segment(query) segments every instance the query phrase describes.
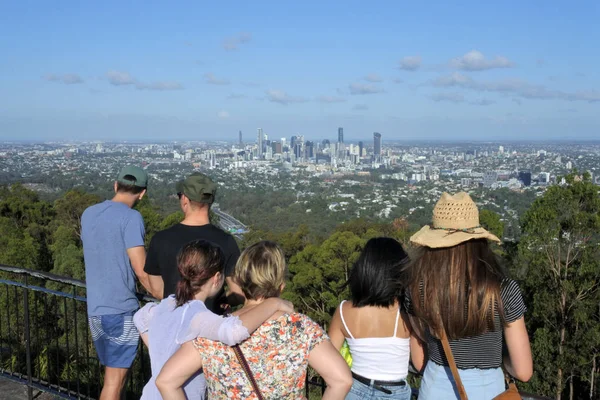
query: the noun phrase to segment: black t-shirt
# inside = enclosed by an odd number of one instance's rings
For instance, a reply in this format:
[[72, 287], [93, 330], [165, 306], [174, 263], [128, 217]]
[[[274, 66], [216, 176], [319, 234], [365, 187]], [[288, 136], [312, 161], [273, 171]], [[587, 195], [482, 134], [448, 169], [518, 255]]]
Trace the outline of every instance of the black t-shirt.
[[[177, 255], [184, 245], [195, 240], [207, 240], [219, 246], [225, 255], [226, 262], [225, 267], [225, 277], [233, 276], [236, 263], [240, 255], [240, 251], [234, 237], [211, 224], [196, 226], [177, 224], [154, 235], [150, 243], [144, 269], [149, 275], [161, 276], [164, 282], [164, 289], [163, 296], [166, 297], [175, 293], [180, 277], [177, 265]], [[219, 314], [223, 313], [218, 300], [223, 297], [224, 292], [223, 288], [214, 298], [207, 299], [206, 306], [212, 311]]]

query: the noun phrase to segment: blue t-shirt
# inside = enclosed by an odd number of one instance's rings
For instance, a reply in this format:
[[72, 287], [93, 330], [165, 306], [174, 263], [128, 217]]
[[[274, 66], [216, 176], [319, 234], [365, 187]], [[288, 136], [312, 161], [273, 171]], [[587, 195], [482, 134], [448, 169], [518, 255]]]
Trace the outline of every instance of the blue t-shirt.
[[125, 204], [108, 200], [85, 209], [81, 219], [81, 237], [83, 244], [86, 278], [88, 316], [94, 316], [132, 313], [140, 307], [136, 295], [136, 278], [127, 253], [127, 249], [144, 245], [144, 237], [145, 233], [143, 219], [140, 213], [130, 208]]

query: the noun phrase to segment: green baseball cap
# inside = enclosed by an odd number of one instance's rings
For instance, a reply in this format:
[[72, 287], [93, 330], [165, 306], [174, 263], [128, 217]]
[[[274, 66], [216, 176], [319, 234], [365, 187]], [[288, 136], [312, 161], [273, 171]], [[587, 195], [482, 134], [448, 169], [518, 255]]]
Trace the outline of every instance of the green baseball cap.
[[184, 180], [177, 183], [176, 186], [177, 193], [181, 193], [183, 194], [192, 201], [210, 204], [214, 203], [217, 186], [212, 180], [211, 178], [204, 174], [196, 172], [192, 174]]
[[135, 166], [126, 166], [121, 169], [117, 178], [117, 182], [127, 185], [131, 185], [139, 187], [146, 188], [148, 181], [148, 176], [147, 172], [143, 169], [139, 167]]

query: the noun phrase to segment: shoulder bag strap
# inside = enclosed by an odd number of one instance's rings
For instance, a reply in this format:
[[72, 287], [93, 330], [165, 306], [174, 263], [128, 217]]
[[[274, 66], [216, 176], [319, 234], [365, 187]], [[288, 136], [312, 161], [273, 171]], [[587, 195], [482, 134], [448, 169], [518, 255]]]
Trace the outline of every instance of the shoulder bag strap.
[[235, 354], [254, 390], [259, 400], [265, 400], [260, 390], [252, 372], [248, 363], [239, 345], [236, 345], [232, 347]]
[[458, 371], [449, 342], [447, 338], [446, 332], [444, 327], [442, 325], [441, 336], [440, 340], [441, 340], [444, 352], [456, 384], [457, 386], [458, 392], [461, 400], [468, 400], [468, 398]]

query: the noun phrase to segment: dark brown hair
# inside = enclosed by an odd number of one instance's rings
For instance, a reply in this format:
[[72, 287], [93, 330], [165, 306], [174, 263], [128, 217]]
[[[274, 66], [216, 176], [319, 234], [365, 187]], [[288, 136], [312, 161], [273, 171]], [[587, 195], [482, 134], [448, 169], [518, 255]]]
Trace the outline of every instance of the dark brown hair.
[[177, 306], [180, 306], [193, 299], [206, 282], [220, 272], [224, 273], [225, 258], [221, 249], [217, 246], [205, 240], [196, 240], [185, 245], [180, 251], [177, 258], [178, 268], [181, 277], [176, 289], [176, 298]]
[[[126, 193], [135, 195], [139, 194], [144, 190], [146, 190], [146, 188], [129, 184], [127, 184], [117, 181], [117, 192], [122, 193]], [[131, 175], [126, 175], [122, 178], [133, 182], [137, 181], [135, 177]]]
[[500, 328], [494, 324], [497, 315], [504, 324], [504, 311], [500, 294], [501, 283], [506, 275], [486, 239], [475, 239], [452, 247], [436, 249], [427, 247], [420, 248], [407, 271], [408, 289], [411, 298], [414, 317], [411, 318], [413, 327], [419, 337], [424, 338], [424, 331], [427, 326], [434, 335], [438, 335], [443, 325], [449, 338], [454, 339], [477, 335]]
[[284, 252], [276, 243], [268, 241], [262, 241], [252, 245], [244, 250], [239, 258], [235, 268], [235, 279], [240, 286], [247, 300], [266, 299], [272, 297], [278, 297], [281, 293], [281, 288], [286, 279], [287, 269]]

